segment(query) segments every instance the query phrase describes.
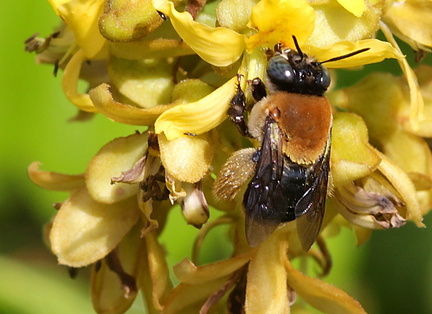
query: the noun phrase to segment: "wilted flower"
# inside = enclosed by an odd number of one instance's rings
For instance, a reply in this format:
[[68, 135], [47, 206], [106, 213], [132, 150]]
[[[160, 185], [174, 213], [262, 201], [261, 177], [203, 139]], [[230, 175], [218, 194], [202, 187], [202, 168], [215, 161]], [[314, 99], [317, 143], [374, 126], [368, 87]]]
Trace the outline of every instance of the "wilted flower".
[[[416, 74], [409, 66], [392, 36], [392, 32], [421, 50], [431, 46], [429, 42], [401, 29], [397, 2], [375, 1], [221, 0], [213, 13], [205, 2], [188, 2], [181, 13], [182, 1], [115, 1], [52, 1], [53, 7], [64, 23], [58, 32], [44, 39], [35, 37], [27, 42], [27, 50], [38, 52], [39, 61], [56, 64], [63, 72], [63, 88], [70, 101], [82, 111], [100, 113], [119, 123], [147, 127], [146, 131], [115, 139], [104, 146], [90, 162], [84, 174], [73, 176], [41, 171], [36, 163], [30, 166], [29, 173], [34, 182], [47, 189], [71, 191], [70, 198], [57, 206], [59, 210], [47, 229], [48, 242], [60, 263], [74, 268], [93, 264], [92, 297], [95, 310], [99, 312], [125, 312], [132, 303], [137, 291], [141, 289], [149, 313], [205, 312], [222, 307], [233, 313], [289, 312], [297, 296], [323, 312], [364, 313], [362, 306], [346, 293], [318, 279], [307, 276], [294, 268], [290, 262], [299, 257], [317, 262], [325, 275], [330, 266], [323, 233], [318, 237], [316, 246], [305, 252], [293, 222], [282, 223], [257, 247], [251, 248], [245, 239], [245, 217], [241, 204], [241, 194], [256, 169], [257, 142], [244, 140], [226, 117], [237, 89], [246, 90], [246, 103], [254, 103], [249, 83], [257, 77], [265, 80], [268, 53], [277, 44], [292, 49], [298, 49], [333, 68], [357, 67], [391, 58], [398, 60], [405, 74], [403, 78], [382, 74], [372, 74], [354, 86], [328, 92], [333, 108], [328, 200], [322, 229], [343, 224], [355, 230], [359, 241], [363, 242], [372, 229], [400, 228], [409, 220], [422, 227], [422, 217], [432, 205], [432, 166], [430, 149], [422, 137], [430, 137], [430, 70], [420, 67]], [[180, 283], [175, 286], [170, 278], [164, 250], [158, 239], [170, 210], [174, 203], [179, 204], [187, 223], [201, 229], [194, 245], [192, 261], [186, 259], [173, 268]], [[197, 263], [201, 243], [209, 231], [222, 224], [229, 224], [233, 251], [230, 258], [203, 265]], [[208, 223], [210, 206], [225, 211], [224, 215]], [[88, 90], [81, 94], [77, 88], [79, 78], [88, 81]], [[389, 42], [372, 38], [380, 28]], [[405, 5], [415, 12], [418, 8], [411, 3]]]

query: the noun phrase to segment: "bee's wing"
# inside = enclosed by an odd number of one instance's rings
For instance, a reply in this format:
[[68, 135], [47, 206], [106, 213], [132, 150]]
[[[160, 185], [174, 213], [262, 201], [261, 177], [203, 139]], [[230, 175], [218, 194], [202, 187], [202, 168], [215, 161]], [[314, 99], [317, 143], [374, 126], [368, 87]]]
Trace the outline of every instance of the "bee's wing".
[[283, 189], [280, 183], [283, 172], [283, 167], [284, 163], [281, 148], [281, 144], [282, 136], [276, 122], [271, 117], [267, 117], [265, 124], [261, 149], [255, 154], [256, 162], [256, 167], [255, 174], [246, 191], [243, 203], [246, 211], [246, 235], [249, 245], [253, 247], [257, 245], [268, 237], [284, 219], [286, 215], [284, 209], [288, 207], [286, 195], [284, 196]]
[[320, 157], [310, 168], [311, 174], [314, 178], [312, 185], [300, 199], [296, 205], [296, 217], [297, 231], [302, 246], [305, 251], [308, 251], [318, 236], [322, 223], [325, 210], [325, 206], [328, 184], [328, 179], [330, 168], [330, 146], [331, 138], [329, 136], [325, 152]]

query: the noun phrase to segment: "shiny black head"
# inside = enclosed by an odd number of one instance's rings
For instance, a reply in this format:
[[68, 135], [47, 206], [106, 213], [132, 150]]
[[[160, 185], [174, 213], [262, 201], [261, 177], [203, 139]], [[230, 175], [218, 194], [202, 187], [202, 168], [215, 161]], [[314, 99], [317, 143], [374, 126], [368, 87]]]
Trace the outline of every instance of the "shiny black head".
[[275, 53], [277, 54], [268, 61], [267, 70], [267, 75], [275, 90], [280, 91], [321, 96], [325, 93], [330, 84], [330, 76], [326, 68], [321, 63], [301, 52], [290, 49]]

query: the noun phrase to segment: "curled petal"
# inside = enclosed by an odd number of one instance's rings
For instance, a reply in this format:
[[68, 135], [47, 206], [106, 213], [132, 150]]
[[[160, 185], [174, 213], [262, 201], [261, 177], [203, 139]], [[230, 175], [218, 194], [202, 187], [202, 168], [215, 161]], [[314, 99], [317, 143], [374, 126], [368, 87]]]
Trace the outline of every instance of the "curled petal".
[[114, 100], [110, 91], [109, 90], [110, 86], [104, 83], [93, 89], [89, 93], [90, 97], [94, 104], [95, 108], [109, 118], [117, 122], [132, 125], [152, 125], [159, 115], [174, 105], [159, 105], [148, 109], [144, 109], [118, 102]]
[[302, 49], [306, 53], [315, 57], [322, 62], [330, 59], [357, 51], [362, 49], [369, 48], [369, 50], [360, 53], [337, 61], [325, 63], [327, 68], [342, 68], [355, 67], [368, 64], [380, 62], [388, 58], [392, 58], [400, 60], [404, 59], [404, 56], [390, 44], [376, 39], [366, 39], [364, 40], [359, 40], [354, 42], [348, 41], [341, 41], [325, 48], [320, 48], [315, 46], [305, 45]]
[[163, 313], [167, 314], [188, 313], [199, 313], [200, 306], [196, 305], [199, 303], [202, 304], [225, 284], [228, 278], [227, 277], [224, 277], [208, 282], [191, 285], [182, 283], [175, 287], [169, 295], [164, 303]]
[[214, 146], [212, 137], [210, 133], [206, 133], [201, 135], [180, 137], [169, 141], [163, 134], [159, 136], [160, 153], [163, 165], [171, 176], [176, 180], [191, 183], [195, 183], [202, 179], [209, 170], [214, 153]]
[[235, 92], [237, 77], [230, 80], [222, 86], [207, 96], [195, 102], [176, 106], [164, 112], [157, 120], [155, 124], [155, 132], [159, 134], [163, 132], [168, 140], [172, 140], [176, 138], [184, 136], [185, 133], [190, 133], [198, 135], [209, 131], [217, 126], [225, 120], [227, 116], [226, 112], [229, 108], [229, 103]]
[[48, 190], [63, 191], [69, 191], [74, 190], [84, 185], [84, 175], [68, 175], [47, 171], [43, 171], [39, 170], [40, 162], [33, 162], [28, 168], [28, 174], [30, 178], [34, 183], [43, 188]]
[[283, 41], [289, 47], [294, 47], [291, 35], [295, 35], [300, 45], [303, 45], [312, 33], [314, 28], [315, 18], [315, 13], [313, 9], [306, 0], [263, 0], [253, 7], [251, 17], [248, 26], [257, 29], [257, 33], [246, 39], [249, 54], [257, 46], [273, 47], [277, 43]]
[[220, 261], [205, 265], [201, 266], [197, 266], [190, 261], [186, 259], [174, 266], [174, 271], [177, 277], [182, 283], [191, 284], [197, 284], [211, 281], [222, 278], [233, 273], [239, 269], [247, 263], [253, 256], [253, 252], [252, 250], [247, 253], [233, 257], [227, 260]]
[[244, 40], [244, 36], [234, 31], [227, 28], [219, 27], [214, 28], [194, 21], [191, 15], [187, 12], [179, 12], [175, 10], [173, 3], [166, 0], [153, 0], [153, 4], [156, 9], [169, 17], [173, 26], [182, 39], [204, 60], [209, 63], [216, 66], [227, 66], [237, 61], [241, 56], [244, 50], [245, 45]]
[[366, 313], [360, 304], [345, 292], [335, 287], [316, 278], [309, 277], [305, 275], [293, 268], [287, 259], [285, 259], [285, 267], [288, 275], [286, 275], [288, 284], [300, 296], [308, 303], [320, 311], [326, 313]]
[[123, 172], [133, 168], [134, 164], [143, 156], [147, 149], [147, 143], [148, 133], [137, 133], [127, 137], [123, 137], [115, 139], [104, 146], [101, 149], [93, 158], [89, 164], [85, 174], [88, 191], [92, 198], [99, 202], [110, 204], [126, 199], [130, 197], [138, 192], [138, 184], [130, 184], [119, 182], [112, 185], [112, 178], [120, 176]]
[[85, 55], [83, 50], [79, 50], [79, 51], [75, 53], [68, 63], [64, 71], [62, 79], [62, 84], [63, 90], [67, 98], [76, 106], [82, 111], [91, 112], [96, 112], [97, 110], [93, 104], [88, 94], [82, 94], [78, 92], [78, 81], [81, 69], [82, 63], [86, 61]]
[[56, 8], [59, 14], [65, 22], [73, 31], [79, 46], [81, 47], [86, 58], [90, 59], [99, 58], [106, 53], [106, 49], [104, 47], [106, 41], [99, 32], [98, 23], [99, 16], [102, 14], [104, 7], [105, 1], [101, 0], [92, 0], [88, 1], [78, 0], [72, 0], [67, 2]]
[[49, 237], [52, 251], [57, 255], [59, 263], [73, 267], [80, 267], [88, 265], [106, 256], [112, 249], [116, 247], [123, 237], [132, 227], [137, 221], [139, 217], [139, 213], [136, 203], [135, 197], [110, 205], [99, 203], [93, 200], [88, 193], [86, 189], [80, 189], [73, 193], [63, 204], [55, 217]]

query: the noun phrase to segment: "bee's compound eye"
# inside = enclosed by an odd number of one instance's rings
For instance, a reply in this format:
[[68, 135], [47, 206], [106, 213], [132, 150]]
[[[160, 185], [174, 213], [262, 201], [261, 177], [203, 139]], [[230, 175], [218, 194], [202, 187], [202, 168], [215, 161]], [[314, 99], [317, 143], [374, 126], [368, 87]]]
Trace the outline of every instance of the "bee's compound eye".
[[280, 56], [273, 56], [269, 61], [267, 67], [267, 74], [272, 83], [279, 85], [283, 85], [290, 84], [294, 83], [295, 79], [295, 75], [294, 71], [292, 67], [286, 59]]
[[317, 84], [325, 89], [326, 89], [329, 87], [331, 80], [330, 74], [329, 73], [326, 68], [322, 67], [321, 74], [318, 78], [318, 80]]

